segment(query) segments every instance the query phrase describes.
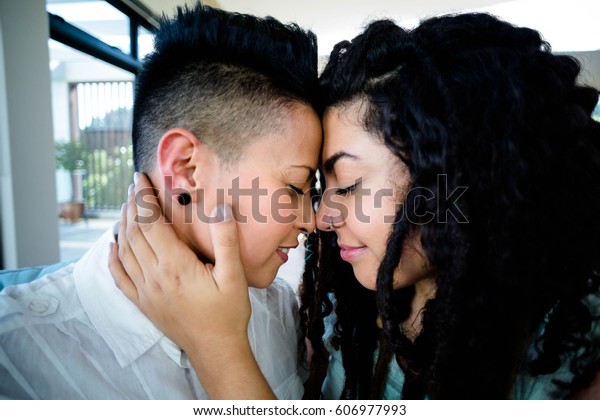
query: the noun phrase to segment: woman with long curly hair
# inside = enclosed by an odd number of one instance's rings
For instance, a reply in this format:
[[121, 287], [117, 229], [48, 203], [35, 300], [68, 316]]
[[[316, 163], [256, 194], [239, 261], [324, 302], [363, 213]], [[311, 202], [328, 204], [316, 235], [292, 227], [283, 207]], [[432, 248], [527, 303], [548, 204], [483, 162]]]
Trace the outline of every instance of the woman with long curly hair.
[[[486, 14], [464, 14], [427, 19], [410, 32], [385, 19], [371, 24], [355, 39], [337, 44], [321, 77], [324, 138], [321, 169], [325, 186], [317, 217], [318, 232], [309, 235], [307, 263], [301, 288], [303, 330], [310, 343], [310, 377], [307, 397], [352, 398], [551, 398], [600, 396], [600, 223], [595, 222], [600, 210], [600, 124], [589, 116], [598, 101], [598, 90], [576, 84], [581, 67], [573, 58], [554, 54], [536, 31], [513, 26]], [[201, 377], [211, 379], [217, 397], [261, 397], [270, 395], [259, 383], [253, 366], [241, 384], [219, 374], [219, 360], [234, 361], [240, 373], [253, 364], [246, 354], [193, 340], [198, 334], [193, 320], [219, 315], [202, 313], [201, 303], [189, 304], [188, 321], [170, 323], [169, 309], [204, 297], [148, 290], [140, 279], [130, 279], [115, 261], [113, 273], [120, 284], [142, 293], [160, 309], [160, 327], [186, 349]], [[229, 323], [240, 331], [239, 322], [227, 317], [227, 325], [215, 324], [213, 334], [226, 336]], [[210, 294], [211, 302], [221, 299], [231, 308], [231, 296], [224, 292]]]
[[[599, 312], [600, 225], [595, 220], [600, 208], [600, 125], [589, 117], [598, 99], [598, 91], [574, 84], [581, 68], [571, 57], [553, 55], [536, 31], [511, 26], [485, 14], [432, 18], [409, 32], [386, 20], [371, 24], [357, 39], [337, 45], [320, 79], [326, 108], [323, 118], [325, 141], [322, 158], [326, 182], [338, 197], [323, 200], [318, 217], [322, 234], [321, 278], [315, 288], [322, 301], [333, 291], [336, 300], [337, 332], [330, 335], [339, 344], [346, 376], [343, 391], [328, 388], [333, 397], [378, 397], [388, 363], [382, 359], [372, 375], [374, 350], [382, 347], [379, 358], [395, 357], [405, 377], [396, 397], [419, 398], [493, 398], [564, 395], [588, 386], [600, 368], [600, 337], [591, 330]], [[394, 196], [373, 205], [373, 194], [388, 187]], [[320, 319], [324, 312], [304, 301], [310, 318]], [[349, 262], [361, 287], [355, 287], [345, 265]], [[323, 350], [319, 336], [310, 337], [317, 354]], [[316, 285], [305, 275], [304, 293]], [[338, 207], [345, 208], [347, 215], [336, 222]], [[394, 215], [387, 224], [376, 211]], [[372, 217], [370, 222], [359, 219], [360, 214]], [[355, 207], [362, 202], [362, 214]]]

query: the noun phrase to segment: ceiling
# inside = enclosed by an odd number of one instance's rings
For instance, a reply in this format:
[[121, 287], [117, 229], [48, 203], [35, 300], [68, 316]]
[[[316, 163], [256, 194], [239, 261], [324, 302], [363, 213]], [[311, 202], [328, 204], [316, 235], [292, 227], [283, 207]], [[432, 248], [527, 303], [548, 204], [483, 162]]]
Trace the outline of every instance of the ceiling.
[[[353, 38], [367, 22], [376, 18], [390, 17], [404, 26], [411, 27], [418, 23], [419, 18], [438, 14], [463, 10], [476, 10], [490, 12], [519, 25], [528, 26], [540, 31], [551, 44], [555, 51], [591, 51], [600, 50], [600, 26], [596, 17], [600, 15], [600, 0], [547, 0], [543, 2], [536, 0], [517, 0], [509, 1], [487, 0], [377, 0], [363, 1], [339, 0], [204, 0], [205, 4], [226, 10], [263, 16], [270, 15], [285, 22], [294, 21], [306, 28], [310, 28], [317, 34], [319, 41], [319, 55], [327, 55], [335, 43], [341, 40]], [[195, 0], [139, 0], [158, 14], [172, 15], [177, 5], [194, 4]]]

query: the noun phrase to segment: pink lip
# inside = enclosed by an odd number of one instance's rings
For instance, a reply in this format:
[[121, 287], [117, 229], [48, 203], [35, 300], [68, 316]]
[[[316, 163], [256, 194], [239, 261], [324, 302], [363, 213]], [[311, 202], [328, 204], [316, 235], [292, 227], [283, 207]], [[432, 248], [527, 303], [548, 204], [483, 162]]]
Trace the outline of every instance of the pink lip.
[[366, 246], [358, 247], [352, 247], [340, 244], [339, 243], [340, 251], [340, 255], [343, 260], [347, 261], [351, 261], [351, 260], [356, 258], [366, 252], [367, 248]]
[[283, 261], [284, 263], [288, 261], [288, 255], [279, 250], [276, 250], [276, 252]]

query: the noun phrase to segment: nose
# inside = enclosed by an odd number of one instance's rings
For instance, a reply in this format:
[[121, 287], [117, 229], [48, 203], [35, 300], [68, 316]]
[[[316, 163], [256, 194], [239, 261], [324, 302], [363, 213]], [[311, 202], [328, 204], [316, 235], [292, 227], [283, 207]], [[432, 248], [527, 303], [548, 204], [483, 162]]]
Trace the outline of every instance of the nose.
[[315, 220], [315, 214], [310, 195], [306, 194], [302, 200], [302, 204], [300, 209], [300, 213], [296, 219], [299, 230], [305, 233], [309, 233], [314, 231], [316, 227]]
[[324, 231], [331, 230], [331, 224], [329, 223], [331, 220], [331, 216], [328, 212], [326, 207], [321, 200], [318, 210], [316, 214], [316, 226], [319, 230]]
[[348, 215], [348, 210], [344, 204], [334, 199], [333, 190], [330, 189], [325, 191], [319, 203], [319, 207], [316, 216], [316, 225], [319, 230], [324, 231], [332, 231], [341, 227], [345, 224], [346, 219]]
[[316, 216], [316, 225], [319, 230], [324, 231], [332, 231], [336, 227], [334, 223], [336, 219], [339, 214], [336, 210], [326, 205], [325, 200], [320, 200], [319, 207]]

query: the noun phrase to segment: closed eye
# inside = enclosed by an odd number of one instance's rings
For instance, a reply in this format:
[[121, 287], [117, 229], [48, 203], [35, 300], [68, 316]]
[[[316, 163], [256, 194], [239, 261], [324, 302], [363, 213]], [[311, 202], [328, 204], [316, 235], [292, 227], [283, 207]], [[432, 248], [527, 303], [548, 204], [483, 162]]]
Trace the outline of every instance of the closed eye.
[[295, 185], [288, 184], [288, 187], [292, 190], [299, 195], [303, 195], [306, 193], [302, 191], [303, 190], [299, 188], [294, 186]]
[[345, 188], [339, 188], [335, 189], [335, 194], [343, 196], [348, 195], [355, 191], [358, 184], [359, 183], [357, 183], [353, 185]]

